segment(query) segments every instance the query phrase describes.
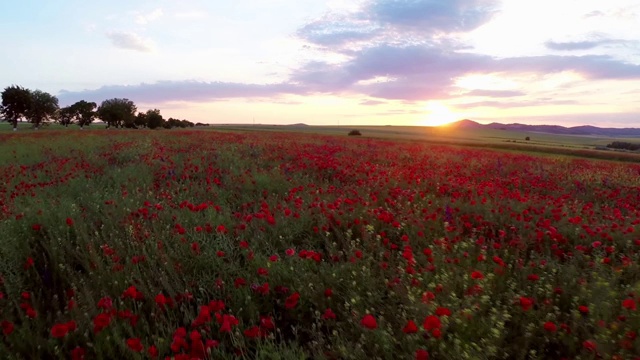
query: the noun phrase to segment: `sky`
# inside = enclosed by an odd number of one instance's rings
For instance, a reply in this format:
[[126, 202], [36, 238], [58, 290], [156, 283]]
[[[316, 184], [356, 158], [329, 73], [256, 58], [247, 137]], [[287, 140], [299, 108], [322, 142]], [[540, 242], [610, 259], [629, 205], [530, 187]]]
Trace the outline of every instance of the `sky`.
[[119, 0], [103, 1], [69, 0], [0, 0], [0, 49], [0, 88], [13, 84], [49, 92], [59, 97], [61, 107], [82, 100], [98, 102], [115, 97], [132, 99], [140, 110], [159, 108], [165, 118], [175, 117], [195, 122], [332, 125], [436, 125], [465, 118], [483, 122], [640, 127], [640, 0], [272, 0]]

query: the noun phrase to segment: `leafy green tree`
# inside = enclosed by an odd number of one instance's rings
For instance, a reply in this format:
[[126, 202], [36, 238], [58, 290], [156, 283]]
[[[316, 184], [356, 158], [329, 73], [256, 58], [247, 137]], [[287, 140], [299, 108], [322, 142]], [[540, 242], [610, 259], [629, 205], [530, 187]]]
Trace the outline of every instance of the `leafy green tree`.
[[37, 130], [42, 123], [46, 122], [54, 118], [59, 108], [57, 97], [41, 90], [36, 90], [31, 92], [31, 106], [25, 115]]
[[16, 85], [12, 85], [4, 89], [2, 93], [2, 105], [0, 111], [4, 118], [13, 125], [14, 132], [17, 129], [17, 122], [27, 115], [27, 113], [31, 108], [32, 98], [30, 90]]
[[160, 115], [160, 110], [156, 109], [152, 109], [154, 110], [148, 110], [145, 115], [147, 121], [147, 125], [150, 129], [154, 129], [162, 127], [164, 122], [165, 122], [161, 114]]
[[130, 100], [123, 98], [114, 98], [112, 99], [104, 100], [98, 108], [97, 111], [97, 116], [107, 124], [107, 128], [114, 126], [118, 128], [127, 124], [133, 124], [136, 116], [137, 109], [134, 103]]
[[147, 122], [146, 113], [140, 112], [139, 112], [136, 117], [134, 123], [136, 127], [143, 127], [141, 128], [147, 127]]
[[68, 127], [69, 124], [73, 123], [74, 120], [76, 115], [72, 106], [68, 106], [60, 109], [59, 110], [56, 115], [55, 120], [61, 125]]
[[77, 122], [81, 129], [91, 124], [95, 119], [97, 114], [95, 110], [98, 105], [94, 102], [89, 102], [82, 100], [75, 103], [71, 106], [74, 111]]

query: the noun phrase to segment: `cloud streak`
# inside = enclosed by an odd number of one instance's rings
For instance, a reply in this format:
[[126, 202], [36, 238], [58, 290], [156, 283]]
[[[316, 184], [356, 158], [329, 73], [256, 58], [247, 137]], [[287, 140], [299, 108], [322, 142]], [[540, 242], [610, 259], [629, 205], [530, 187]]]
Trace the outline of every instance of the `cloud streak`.
[[116, 98], [126, 98], [135, 102], [148, 103], [159, 103], [183, 101], [192, 102], [203, 102], [235, 98], [273, 97], [284, 94], [304, 93], [304, 89], [298, 86], [283, 83], [271, 84], [251, 84], [224, 82], [173, 81], [161, 81], [154, 83], [144, 83], [136, 85], [120, 85], [106, 86], [93, 90], [86, 90], [74, 92], [61, 90], [58, 97], [62, 103], [71, 103], [81, 100], [100, 102], [105, 99]]
[[163, 16], [163, 10], [159, 8], [152, 11], [147, 14], [144, 14], [136, 16], [135, 22], [140, 25], [145, 25], [149, 23], [158, 19]]
[[550, 41], [545, 42], [545, 46], [550, 50], [565, 51], [584, 50], [588, 50], [596, 48], [602, 46], [610, 45], [627, 46], [637, 46], [638, 43], [634, 41], [623, 40], [619, 39], [599, 39], [597, 40], [574, 41], [564, 42], [559, 42], [548, 40]]
[[107, 38], [111, 41], [112, 45], [118, 48], [143, 52], [149, 52], [153, 51], [154, 47], [151, 41], [144, 39], [136, 33], [130, 32], [117, 31], [114, 31], [106, 33]]

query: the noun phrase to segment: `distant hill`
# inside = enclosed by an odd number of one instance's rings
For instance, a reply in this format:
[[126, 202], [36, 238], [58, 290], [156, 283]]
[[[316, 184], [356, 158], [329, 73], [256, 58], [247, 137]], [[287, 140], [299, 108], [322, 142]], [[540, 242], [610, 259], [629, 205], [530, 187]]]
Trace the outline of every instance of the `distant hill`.
[[487, 128], [503, 130], [534, 132], [555, 134], [570, 135], [622, 137], [629, 136], [640, 136], [640, 128], [604, 128], [586, 125], [582, 126], [568, 127], [557, 125], [531, 125], [515, 123], [509, 124], [496, 123], [496, 122], [484, 125], [468, 119], [465, 119], [446, 125], [448, 127], [469, 129], [478, 128]]

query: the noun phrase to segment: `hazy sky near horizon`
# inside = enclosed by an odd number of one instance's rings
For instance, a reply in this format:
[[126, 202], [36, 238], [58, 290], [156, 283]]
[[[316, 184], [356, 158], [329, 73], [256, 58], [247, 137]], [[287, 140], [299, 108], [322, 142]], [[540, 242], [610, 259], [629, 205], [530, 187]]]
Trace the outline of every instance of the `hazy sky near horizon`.
[[135, 100], [139, 110], [158, 107], [163, 115], [210, 123], [290, 123], [358, 125], [430, 125], [465, 118], [485, 122], [507, 122], [640, 127], [640, 0], [359, 0], [349, 1], [327, 0], [158, 0], [152, 1], [4, 0], [0, 17], [0, 88], [15, 84], [56, 94], [63, 106], [82, 99], [97, 102], [117, 96]]

